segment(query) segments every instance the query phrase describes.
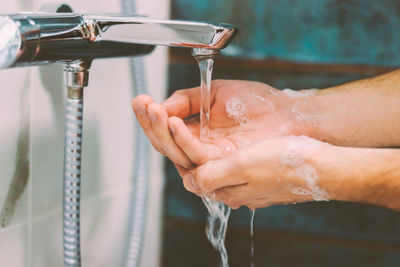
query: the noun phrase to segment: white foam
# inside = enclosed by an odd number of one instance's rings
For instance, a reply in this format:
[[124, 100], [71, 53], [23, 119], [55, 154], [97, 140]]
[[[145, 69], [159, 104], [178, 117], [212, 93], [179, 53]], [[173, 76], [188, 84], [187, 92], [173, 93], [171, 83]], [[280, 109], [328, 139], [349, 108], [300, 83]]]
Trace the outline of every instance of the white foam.
[[260, 95], [252, 93], [250, 93], [250, 96], [256, 99], [261, 102], [262, 102], [263, 106], [267, 105], [269, 110], [269, 112], [271, 112], [275, 111], [275, 107], [274, 104], [269, 101], [264, 97]]
[[283, 93], [288, 96], [292, 98], [295, 98], [306, 97], [314, 95], [317, 93], [318, 89], [313, 88], [313, 89], [304, 90], [300, 91], [293, 90], [289, 88], [286, 88], [282, 90]]
[[311, 191], [300, 187], [295, 187], [291, 189], [291, 193], [299, 195], [311, 195], [312, 197], [313, 193]]
[[263, 102], [264, 102], [268, 101], [263, 97], [257, 94], [251, 94], [251, 96]]
[[304, 163], [304, 159], [301, 153], [300, 152], [298, 147], [293, 146], [289, 146], [288, 148], [282, 156], [281, 159], [281, 163], [284, 165], [289, 166], [293, 168], [299, 167], [300, 166]]
[[279, 96], [279, 90], [274, 89], [272, 88], [268, 88], [270, 93], [271, 93], [271, 95], [275, 96]]
[[[325, 189], [321, 188], [316, 184], [319, 178], [316, 169], [311, 165], [305, 162], [304, 154], [304, 150], [308, 149], [314, 149], [319, 142], [315, 140], [311, 139], [314, 142], [318, 142], [312, 145], [314, 143], [308, 142], [303, 144], [298, 142], [294, 143], [290, 143], [284, 153], [282, 154], [280, 162], [285, 166], [295, 169], [297, 175], [306, 182], [308, 189], [306, 189], [299, 187], [294, 187], [291, 189], [291, 193], [299, 195], [309, 195], [316, 201], [328, 201], [329, 197]], [[305, 141], [311, 138], [303, 137]]]
[[308, 164], [304, 164], [299, 167], [295, 169], [297, 174], [299, 175], [299, 177], [306, 181], [306, 183], [308, 187], [311, 191], [312, 195], [311, 195], [315, 201], [327, 201], [328, 199], [327, 193], [325, 189], [320, 188], [317, 184], [318, 178], [319, 180], [318, 174], [315, 168], [312, 166]]
[[246, 108], [244, 103], [240, 99], [236, 97], [231, 97], [233, 98], [228, 99], [225, 104], [225, 109], [228, 114], [228, 116], [236, 121], [239, 125], [243, 125], [251, 121], [246, 113]]
[[291, 110], [295, 118], [300, 121], [307, 121], [308, 119], [308, 118], [304, 113], [299, 110], [299, 104], [301, 103], [297, 102], [293, 105], [293, 106]]

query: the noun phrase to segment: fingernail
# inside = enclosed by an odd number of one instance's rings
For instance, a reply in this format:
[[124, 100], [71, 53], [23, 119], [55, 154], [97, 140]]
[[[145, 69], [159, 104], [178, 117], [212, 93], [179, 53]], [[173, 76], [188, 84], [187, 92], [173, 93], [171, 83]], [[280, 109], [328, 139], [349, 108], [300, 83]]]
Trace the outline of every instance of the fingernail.
[[151, 122], [156, 122], [157, 121], [157, 117], [156, 114], [151, 111], [148, 111], [149, 119], [150, 117]]
[[138, 115], [142, 115], [146, 114], [146, 111], [144, 105], [141, 103], [136, 103], [135, 108], [136, 112]]
[[193, 176], [190, 172], [188, 175], [188, 186], [190, 191], [200, 191], [200, 188], [195, 184]]

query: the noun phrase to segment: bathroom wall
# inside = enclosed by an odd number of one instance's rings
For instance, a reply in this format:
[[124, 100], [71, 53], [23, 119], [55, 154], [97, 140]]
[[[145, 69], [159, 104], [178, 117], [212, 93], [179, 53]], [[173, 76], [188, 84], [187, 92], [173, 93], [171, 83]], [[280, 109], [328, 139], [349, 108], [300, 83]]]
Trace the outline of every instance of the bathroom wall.
[[[0, 265], [9, 267], [32, 266], [62, 266], [62, 183], [64, 127], [64, 96], [62, 66], [49, 66], [0, 70], [1, 91], [0, 110]], [[83, 266], [121, 266], [126, 235], [128, 202], [132, 186], [133, 161], [134, 119], [130, 104], [132, 96], [131, 81], [127, 59], [96, 60], [91, 68], [89, 87], [85, 89], [84, 139], [82, 175], [82, 252]], [[163, 186], [162, 159], [153, 150], [151, 162], [149, 205], [141, 266], [158, 266], [160, 241], [161, 194]], [[157, 100], [163, 99], [165, 94], [167, 67], [167, 49], [157, 47], [154, 52], [145, 59], [150, 94]], [[72, 0], [64, 2], [71, 5], [76, 12], [99, 13], [119, 13], [121, 9], [119, 0], [105, 1], [82, 1]], [[164, 0], [137, 0], [139, 13], [166, 19], [169, 15], [169, 2]], [[2, 2], [1, 13], [7, 14], [22, 11], [37, 11], [47, 0], [20, 0]]]
[[[232, 23], [240, 28], [239, 34], [232, 43], [215, 62], [213, 78], [242, 79], [264, 82], [280, 89], [287, 88], [299, 89], [308, 88], [321, 88], [389, 71], [400, 67], [400, 39], [397, 33], [400, 23], [400, 2], [395, 0], [380, 1], [366, 0], [315, 0], [303, 1], [281, 0], [244, 0], [240, 1], [220, 0], [172, 0], [172, 18], [191, 19]], [[255, 216], [255, 266], [386, 266], [400, 266], [400, 213], [373, 206], [351, 203], [327, 202], [277, 206], [257, 210]], [[219, 256], [213, 250], [204, 233], [207, 212], [199, 198], [185, 191], [173, 165], [167, 161], [167, 177], [164, 224], [163, 267], [204, 266], [218, 266]], [[231, 266], [250, 266], [250, 243], [249, 232], [250, 212], [246, 207], [232, 212], [228, 228], [226, 243]], [[176, 89], [193, 87], [199, 85], [199, 76], [197, 66], [178, 50], [172, 50], [171, 55], [169, 89], [171, 94]]]

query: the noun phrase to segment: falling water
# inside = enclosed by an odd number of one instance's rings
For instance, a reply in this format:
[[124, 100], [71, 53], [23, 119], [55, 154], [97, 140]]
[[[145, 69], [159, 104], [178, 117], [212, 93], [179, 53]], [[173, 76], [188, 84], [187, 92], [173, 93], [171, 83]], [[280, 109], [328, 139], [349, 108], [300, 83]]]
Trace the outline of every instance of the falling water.
[[[221, 267], [229, 267], [227, 252], [224, 241], [225, 239], [228, 221], [231, 210], [230, 208], [221, 202], [215, 200], [215, 195], [204, 195], [203, 193], [202, 200], [209, 213], [208, 220], [208, 225], [206, 228], [206, 234], [208, 239], [216, 250], [218, 250], [221, 256]], [[211, 79], [214, 59], [211, 57], [196, 58], [199, 64], [201, 80], [201, 98], [200, 121], [200, 141], [207, 142], [209, 135], [210, 104], [210, 99]]]
[[211, 83], [211, 79], [213, 67], [214, 60], [210, 57], [205, 58], [199, 58], [198, 60], [200, 72], [201, 80], [201, 98], [200, 121], [200, 140], [207, 143], [209, 136], [209, 131], [210, 109], [210, 105]]
[[257, 267], [255, 266], [254, 255], [254, 222], [255, 210], [251, 210], [250, 228], [250, 230], [251, 245], [250, 254], [251, 261], [250, 266], [252, 267]]

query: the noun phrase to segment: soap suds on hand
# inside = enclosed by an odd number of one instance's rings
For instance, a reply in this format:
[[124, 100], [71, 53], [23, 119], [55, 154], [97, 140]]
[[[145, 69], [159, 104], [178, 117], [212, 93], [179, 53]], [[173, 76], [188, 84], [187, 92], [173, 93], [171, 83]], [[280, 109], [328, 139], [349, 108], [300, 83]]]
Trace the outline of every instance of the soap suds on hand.
[[265, 108], [265, 104], [268, 108], [269, 113], [270, 112], [274, 112], [275, 110], [275, 106], [270, 102], [272, 101], [269, 101], [264, 97], [260, 95], [256, 94], [250, 93], [250, 96], [256, 99], [261, 102], [262, 102], [262, 104]]
[[233, 98], [228, 99], [225, 104], [225, 109], [229, 117], [236, 121], [239, 125], [243, 125], [251, 121], [246, 113], [246, 108], [244, 103], [240, 99], [236, 97], [231, 97]]
[[290, 89], [291, 88], [286, 88], [282, 90], [282, 94], [283, 93], [288, 96], [292, 98], [297, 98], [311, 96], [316, 94], [318, 90], [318, 89], [313, 88], [311, 89], [298, 91]]
[[291, 143], [288, 147], [283, 154], [281, 158], [281, 164], [294, 169], [299, 177], [305, 181], [308, 188], [309, 189], [305, 189], [300, 187], [294, 187], [291, 189], [291, 193], [299, 195], [309, 195], [316, 201], [328, 201], [329, 197], [325, 189], [321, 188], [316, 184], [319, 178], [316, 169], [312, 165], [305, 163], [305, 160], [303, 156], [304, 152], [301, 152], [305, 149], [312, 149], [312, 146], [310, 147], [306, 144]]

